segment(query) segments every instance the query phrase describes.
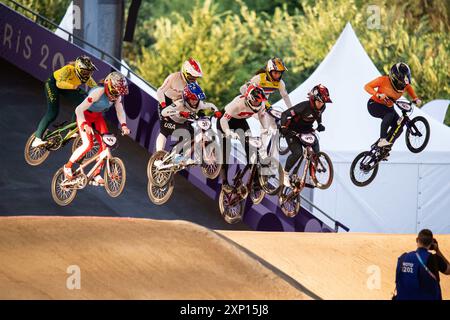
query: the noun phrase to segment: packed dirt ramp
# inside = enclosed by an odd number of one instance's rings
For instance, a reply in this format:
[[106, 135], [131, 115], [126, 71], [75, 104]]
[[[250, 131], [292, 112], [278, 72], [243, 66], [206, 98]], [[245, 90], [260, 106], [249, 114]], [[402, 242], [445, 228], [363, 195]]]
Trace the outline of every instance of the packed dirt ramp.
[[[398, 257], [402, 254], [416, 249], [416, 235], [385, 234], [343, 233], [306, 233], [272, 232], [219, 231], [222, 235], [228, 238], [297, 281], [323, 299], [391, 299], [395, 286], [395, 270]], [[441, 250], [446, 257], [450, 257], [450, 235], [435, 235]], [[450, 299], [450, 277], [441, 274], [441, 286], [443, 294], [443, 299]]]
[[[188, 222], [122, 218], [68, 217], [2, 217], [0, 221], [0, 299], [226, 299], [310, 299], [307, 295], [239, 248], [210, 230]], [[73, 275], [70, 266], [78, 266], [80, 271], [80, 289], [67, 289], [67, 279]]]

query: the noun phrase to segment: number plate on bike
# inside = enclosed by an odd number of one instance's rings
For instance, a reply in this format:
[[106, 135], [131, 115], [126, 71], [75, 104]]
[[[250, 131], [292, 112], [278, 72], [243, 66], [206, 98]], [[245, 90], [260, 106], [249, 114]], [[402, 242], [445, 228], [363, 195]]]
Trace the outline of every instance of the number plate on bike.
[[313, 134], [302, 134], [301, 137], [300, 136], [302, 142], [308, 145], [310, 145], [314, 143], [316, 138]]
[[399, 108], [405, 111], [409, 112], [412, 108], [412, 106], [408, 103], [410, 102], [401, 101], [397, 101], [397, 104]]
[[202, 130], [208, 130], [211, 126], [211, 121], [209, 119], [206, 118], [198, 120], [198, 122], [197, 122], [199, 126]]
[[107, 146], [112, 148], [113, 147], [117, 144], [117, 139], [114, 135], [110, 134], [104, 134], [102, 138], [103, 141]]
[[273, 108], [270, 108], [267, 112], [271, 114], [274, 118], [279, 119], [281, 118], [281, 113], [283, 113], [279, 110], [277, 110], [272, 107]]

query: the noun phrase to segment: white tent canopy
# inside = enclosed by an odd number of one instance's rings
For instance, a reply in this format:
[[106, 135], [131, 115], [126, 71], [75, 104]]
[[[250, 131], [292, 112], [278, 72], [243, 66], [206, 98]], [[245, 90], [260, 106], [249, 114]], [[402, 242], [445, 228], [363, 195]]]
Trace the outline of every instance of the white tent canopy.
[[62, 29], [56, 29], [55, 34], [60, 37], [68, 41], [69, 39], [69, 34], [66, 32], [73, 33], [73, 25], [74, 21], [73, 14], [73, 1], [71, 1], [67, 9], [65, 14], [60, 23], [58, 27]]
[[[377, 177], [369, 186], [362, 188], [357, 187], [352, 184], [349, 173], [351, 163], [358, 153], [369, 149], [371, 144], [379, 137], [380, 120], [370, 116], [367, 110], [367, 102], [370, 96], [363, 88], [365, 84], [380, 75], [359, 41], [350, 24], [347, 24], [333, 48], [311, 76], [289, 95], [293, 104], [306, 100], [307, 92], [315, 85], [320, 83], [328, 87], [333, 103], [328, 104], [322, 120], [327, 130], [319, 134], [321, 149], [331, 156], [335, 171], [335, 180], [328, 190], [314, 190], [314, 203], [320, 208], [355, 231], [364, 232], [391, 232], [398, 233], [415, 232], [423, 227], [429, 227], [435, 232], [450, 232], [450, 155], [450, 129], [437, 121], [419, 109], [414, 110], [412, 117], [420, 115], [428, 119], [431, 127], [431, 137], [427, 147], [421, 154], [413, 154], [407, 149], [404, 137], [400, 137], [394, 147], [388, 162], [382, 162]], [[282, 100], [275, 104], [285, 107]]]
[[446, 113], [450, 104], [450, 100], [441, 99], [437, 99], [429, 102], [422, 107], [421, 110], [432, 117], [439, 122], [442, 123], [444, 122]]

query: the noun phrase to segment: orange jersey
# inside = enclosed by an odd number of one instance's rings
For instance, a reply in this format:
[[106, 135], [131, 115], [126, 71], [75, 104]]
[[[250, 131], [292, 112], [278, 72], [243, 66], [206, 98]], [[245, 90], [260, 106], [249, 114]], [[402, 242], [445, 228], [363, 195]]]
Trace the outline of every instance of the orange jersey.
[[[376, 97], [376, 94], [382, 93], [391, 98], [395, 100], [399, 99], [403, 94], [406, 91], [413, 100], [418, 99], [412, 87], [408, 84], [405, 89], [399, 92], [394, 89], [390, 81], [389, 76], [385, 75], [386, 76], [381, 76], [366, 84], [364, 88], [368, 93], [372, 95], [371, 99], [378, 103], [383, 104], [389, 107], [393, 107], [393, 102], [389, 101], [387, 102]], [[374, 89], [377, 88], [377, 90]]]

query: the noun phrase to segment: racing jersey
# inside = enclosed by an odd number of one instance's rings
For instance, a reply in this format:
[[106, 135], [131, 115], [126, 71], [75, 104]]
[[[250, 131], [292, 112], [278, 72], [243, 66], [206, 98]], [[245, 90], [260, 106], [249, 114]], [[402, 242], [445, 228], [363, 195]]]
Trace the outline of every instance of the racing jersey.
[[[382, 93], [391, 98], [395, 100], [399, 99], [404, 93], [406, 91], [413, 100], [418, 99], [412, 87], [408, 84], [405, 89], [399, 92], [394, 89], [390, 81], [389, 76], [385, 75], [386, 76], [381, 76], [366, 84], [364, 88], [368, 93], [372, 95], [371, 99], [378, 103], [391, 107], [393, 106], [393, 101], [385, 101], [376, 97], [376, 94]], [[374, 89], [377, 88], [377, 90]]]
[[228, 122], [233, 118], [238, 119], [248, 119], [256, 114], [261, 124], [264, 129], [268, 129], [270, 125], [270, 116], [266, 113], [264, 108], [262, 108], [256, 113], [249, 107], [246, 105], [244, 96], [236, 96], [230, 103], [225, 106], [224, 110], [224, 114], [220, 120], [220, 125], [224, 133], [227, 135], [230, 133], [230, 130]]
[[322, 114], [326, 107], [324, 106], [319, 110], [312, 107], [310, 101], [308, 100], [299, 103], [293, 107], [286, 110], [281, 114], [281, 126], [286, 127], [294, 131], [299, 132], [303, 132], [312, 130], [313, 122], [317, 121], [319, 125], [322, 121]]
[[244, 95], [250, 82], [260, 85], [263, 89], [268, 99], [275, 90], [278, 90], [285, 103], [288, 109], [292, 107], [292, 105], [289, 96], [286, 89], [285, 84], [283, 80], [277, 81], [278, 82], [268, 80], [265, 72], [256, 75], [247, 83], [240, 87], [240, 94]]
[[122, 98], [120, 97], [114, 102], [109, 101], [103, 86], [99, 86], [94, 88], [90, 90], [88, 96], [75, 110], [78, 125], [84, 124], [85, 120], [84, 112], [87, 111], [94, 112], [98, 113], [106, 111], [114, 104], [119, 122], [122, 124], [126, 124], [126, 117], [122, 102], [121, 101]]
[[157, 98], [160, 104], [165, 102], [165, 95], [173, 101], [181, 99], [183, 90], [187, 84], [181, 72], [176, 72], [171, 74], [167, 77], [163, 83], [157, 90], [156, 95], [157, 93]]
[[[82, 83], [76, 74], [75, 70], [75, 66], [69, 64], [65, 66], [55, 71], [54, 71], [53, 75], [56, 81], [56, 85], [59, 89], [74, 90], [78, 88]], [[86, 83], [90, 88], [97, 86], [97, 84], [91, 76]]]

